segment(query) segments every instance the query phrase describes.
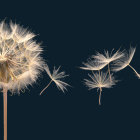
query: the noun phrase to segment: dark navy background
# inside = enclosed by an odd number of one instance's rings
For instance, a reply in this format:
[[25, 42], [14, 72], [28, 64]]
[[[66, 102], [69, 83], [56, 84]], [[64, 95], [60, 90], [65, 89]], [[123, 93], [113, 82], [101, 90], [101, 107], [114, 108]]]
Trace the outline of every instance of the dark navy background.
[[[24, 93], [19, 96], [8, 96], [8, 140], [60, 140], [64, 139], [77, 140], [82, 139], [86, 140], [101, 139], [124, 139], [128, 138], [133, 139], [139, 139], [140, 119], [140, 82], [130, 68], [127, 68], [117, 73], [115, 77], [121, 81], [111, 89], [104, 89], [102, 96], [102, 105], [98, 106], [98, 95], [96, 90], [88, 91], [86, 87], [83, 85], [82, 80], [87, 77], [87, 72], [78, 69], [82, 62], [97, 51], [103, 52], [104, 49], [111, 51], [113, 48], [118, 49], [121, 45], [123, 50], [124, 48], [129, 49], [130, 45], [137, 46], [136, 52], [131, 64], [140, 72], [140, 8], [139, 3], [132, 2], [104, 1], [93, 2], [85, 1], [45, 1], [47, 2], [39, 1], [19, 1], [17, 2], [12, 1], [5, 3], [1, 3], [0, 14], [0, 20], [6, 19], [7, 23], [10, 19], [30, 29], [35, 33], [39, 35], [36, 38], [38, 42], [42, 42], [44, 50], [43, 56], [51, 67], [54, 65], [58, 66], [62, 64], [62, 70], [65, 70], [70, 76], [65, 80], [72, 86], [65, 94], [59, 91], [53, 83], [40, 97], [39, 93], [49, 81], [48, 76], [44, 73], [38, 81]], [[3, 140], [3, 110], [2, 93], [0, 96], [0, 140]]]

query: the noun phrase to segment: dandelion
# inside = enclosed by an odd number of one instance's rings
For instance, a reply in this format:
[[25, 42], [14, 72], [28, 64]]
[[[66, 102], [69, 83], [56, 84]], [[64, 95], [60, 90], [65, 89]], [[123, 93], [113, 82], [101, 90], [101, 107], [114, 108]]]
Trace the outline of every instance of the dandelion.
[[117, 71], [116, 72], [121, 70], [127, 67], [128, 66], [133, 70], [138, 78], [140, 78], [140, 75], [130, 64], [132, 60], [136, 50], [136, 48], [130, 47], [130, 49], [128, 53], [125, 51], [125, 53], [124, 57], [123, 57], [120, 59], [114, 62], [113, 71]]
[[44, 64], [43, 60], [40, 55], [43, 49], [39, 46], [41, 45], [37, 43], [32, 39], [36, 36], [32, 33], [16, 24], [15, 24], [11, 22], [8, 26], [4, 21], [0, 23], [0, 87], [2, 90], [4, 103], [3, 101], [4, 107], [4, 140], [7, 140], [7, 93], [9, 90], [12, 94], [15, 93], [20, 93], [20, 91], [24, 90], [28, 85], [32, 85], [36, 80], [40, 74], [41, 70], [43, 70]]
[[51, 75], [51, 73], [49, 69], [48, 65], [46, 65], [45, 69], [47, 73], [50, 78], [51, 79], [49, 83], [40, 93], [40, 95], [49, 87], [52, 82], [54, 82], [56, 84], [57, 88], [63, 91], [63, 92], [68, 89], [66, 87], [70, 85], [66, 83], [61, 80], [62, 79], [66, 77], [67, 76], [69, 75], [65, 75], [65, 72], [64, 71], [60, 72], [59, 71], [60, 67], [59, 66], [56, 70], [55, 66]]
[[97, 91], [100, 90], [99, 97], [99, 105], [101, 105], [101, 98], [102, 88], [110, 88], [114, 85], [115, 85], [116, 80], [114, 78], [112, 75], [110, 75], [112, 80], [110, 82], [110, 79], [108, 73], [106, 73], [100, 72], [102, 73], [93, 73], [93, 75], [90, 75], [89, 73], [90, 80], [86, 79], [85, 80], [85, 84], [89, 89], [90, 90], [96, 88], [97, 88]]
[[106, 64], [105, 66], [104, 64], [104, 68], [106, 65], [108, 65], [108, 70], [110, 78], [110, 82], [111, 81], [110, 66], [110, 64], [111, 62], [121, 58], [124, 56], [124, 53], [119, 50], [117, 51], [113, 54], [112, 55], [113, 49], [109, 55], [109, 52], [108, 51], [104, 51], [104, 54], [102, 54], [98, 52], [97, 51], [96, 55], [93, 55], [92, 58], [96, 59], [94, 60], [99, 62], [97, 63], [105, 64]]

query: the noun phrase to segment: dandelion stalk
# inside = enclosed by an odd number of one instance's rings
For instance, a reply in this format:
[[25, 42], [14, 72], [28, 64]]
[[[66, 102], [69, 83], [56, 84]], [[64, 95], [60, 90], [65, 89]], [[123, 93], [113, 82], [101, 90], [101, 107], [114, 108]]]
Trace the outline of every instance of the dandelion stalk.
[[138, 72], [129, 64], [128, 66], [134, 71], [139, 78], [140, 78], [140, 76]]
[[40, 95], [48, 88], [53, 81], [52, 79], [48, 84], [40, 93]]
[[3, 100], [4, 114], [4, 140], [7, 140], [7, 89], [5, 88], [3, 88]]
[[101, 77], [100, 70], [99, 71], [98, 70], [100, 79], [101, 81]]
[[109, 62], [108, 65], [108, 69], [110, 80], [111, 82], [111, 78], [110, 69]]
[[101, 105], [101, 96], [102, 88], [100, 88], [99, 99], [99, 105]]
[[99, 74], [100, 77], [100, 70], [98, 70]]

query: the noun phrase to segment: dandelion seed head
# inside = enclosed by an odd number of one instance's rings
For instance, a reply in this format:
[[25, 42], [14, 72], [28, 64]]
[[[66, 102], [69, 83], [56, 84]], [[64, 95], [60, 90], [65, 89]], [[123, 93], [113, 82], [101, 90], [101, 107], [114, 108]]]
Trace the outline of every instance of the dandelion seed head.
[[39, 70], [43, 70], [43, 66], [44, 64], [43, 60], [40, 55], [42, 51], [42, 49], [40, 46], [40, 44], [36, 43], [37, 42], [32, 39], [36, 36], [32, 33], [26, 29], [25, 29], [19, 25], [15, 24], [11, 22], [8, 26], [4, 21], [0, 23], [0, 88], [6, 87], [4, 88], [6, 88], [12, 92], [19, 92], [23, 89], [35, 82], [39, 75], [41, 71]]

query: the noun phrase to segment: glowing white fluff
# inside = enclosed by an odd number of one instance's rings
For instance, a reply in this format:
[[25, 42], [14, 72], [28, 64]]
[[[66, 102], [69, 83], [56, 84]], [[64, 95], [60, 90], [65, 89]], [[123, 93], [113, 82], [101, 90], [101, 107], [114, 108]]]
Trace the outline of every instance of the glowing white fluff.
[[18, 93], [23, 89], [34, 82], [35, 82], [38, 77], [40, 73], [40, 70], [43, 70], [43, 67], [44, 63], [40, 55], [42, 50], [41, 46], [32, 39], [36, 36], [32, 33], [26, 29], [23, 28], [18, 25], [11, 22], [8, 26], [5, 22], [1, 22], [0, 25], [0, 88], [5, 88], [13, 93], [17, 92]]
[[79, 67], [84, 70], [89, 70], [94, 71], [99, 70], [106, 66], [108, 64], [104, 63], [100, 63], [97, 61], [91, 60], [89, 60], [85, 63], [83, 62], [84, 67]]
[[[89, 79], [85, 79], [85, 84], [89, 89], [90, 90], [96, 88], [100, 90], [99, 99], [99, 105], [101, 105], [101, 98], [102, 88], [111, 88], [114, 84], [115, 86], [115, 82], [117, 82], [112, 75], [111, 75], [109, 77], [108, 73], [106, 73], [100, 72], [102, 73], [98, 72], [100, 73], [93, 73], [93, 75], [90, 75], [89, 73], [90, 81]], [[110, 82], [110, 77], [111, 76], [111, 80]]]
[[127, 52], [126, 50], [125, 53], [124, 57], [121, 58], [121, 59], [114, 61], [113, 68], [112, 66], [113, 71], [117, 71], [116, 72], [121, 70], [127, 67], [128, 66], [135, 72], [136, 76], [140, 79], [140, 75], [130, 64], [132, 60], [136, 50], [136, 48], [130, 47], [130, 49], [128, 53]]
[[54, 82], [58, 88], [59, 89], [63, 91], [63, 92], [68, 89], [66, 87], [70, 85], [66, 83], [61, 80], [62, 79], [66, 77], [67, 76], [69, 75], [65, 75], [65, 74], [64, 70], [63, 72], [59, 72], [60, 67], [59, 66], [56, 70], [54, 66], [54, 68], [52, 74], [51, 73], [49, 68], [47, 64], [45, 67], [45, 69], [46, 71], [51, 80], [47, 86], [40, 92], [40, 95], [47, 89], [52, 82]]
[[122, 58], [124, 55], [124, 53], [118, 50], [119, 51], [117, 51], [113, 54], [112, 55], [113, 49], [111, 53], [110, 52], [110, 55], [108, 51], [104, 51], [104, 54], [102, 54], [98, 52], [97, 51], [96, 55], [93, 55], [92, 58], [93, 58], [97, 61], [101, 63], [106, 63], [107, 64], [118, 59]]

